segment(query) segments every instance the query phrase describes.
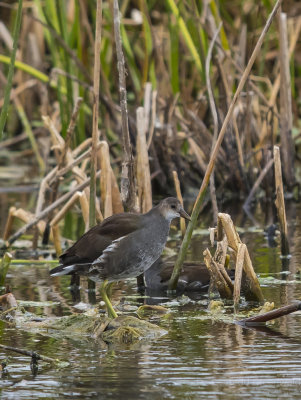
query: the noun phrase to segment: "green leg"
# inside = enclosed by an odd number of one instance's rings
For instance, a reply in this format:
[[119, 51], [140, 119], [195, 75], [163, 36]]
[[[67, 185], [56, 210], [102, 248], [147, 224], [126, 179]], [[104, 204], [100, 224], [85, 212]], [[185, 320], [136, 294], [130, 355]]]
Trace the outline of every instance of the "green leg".
[[111, 285], [111, 283], [110, 285], [106, 279], [102, 284], [100, 289], [102, 298], [106, 305], [109, 319], [110, 318], [115, 318], [118, 316], [113, 307], [107, 293], [107, 289], [110, 289]]

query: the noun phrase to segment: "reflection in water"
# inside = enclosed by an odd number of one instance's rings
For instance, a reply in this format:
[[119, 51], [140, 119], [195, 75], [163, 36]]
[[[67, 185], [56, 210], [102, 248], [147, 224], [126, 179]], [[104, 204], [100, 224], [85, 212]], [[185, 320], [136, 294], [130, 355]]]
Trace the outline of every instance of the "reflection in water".
[[[17, 330], [4, 323], [0, 324], [1, 343], [39, 352], [48, 356], [70, 361], [71, 366], [60, 371], [40, 362], [38, 375], [34, 378], [30, 371], [29, 359], [15, 354], [10, 356], [8, 364], [9, 375], [1, 379], [2, 397], [23, 399], [54, 398], [107, 399], [243, 399], [300, 398], [301, 378], [301, 333], [300, 312], [281, 318], [270, 328], [262, 327], [258, 329], [202, 318], [206, 313], [206, 297], [200, 301], [183, 296], [168, 302], [171, 313], [157, 320], [169, 333], [155, 341], [140, 341], [132, 345], [114, 346], [86, 338], [52, 338], [51, 333], [43, 334]], [[292, 258], [289, 264], [289, 273], [284, 274], [278, 248], [269, 247], [263, 229], [257, 231], [249, 229], [248, 220], [240, 219], [241, 235], [248, 247], [256, 270], [263, 277], [278, 278], [263, 284], [264, 295], [267, 301], [274, 301], [276, 307], [301, 298], [301, 281], [296, 281], [294, 273], [300, 268], [301, 228], [299, 207], [296, 211], [295, 225], [290, 224]], [[26, 308], [30, 311], [46, 316], [65, 315], [75, 311], [74, 304], [79, 302], [90, 303], [88, 285], [85, 279], [81, 280], [81, 288], [73, 298], [69, 289], [70, 277], [49, 278], [49, 267], [31, 266], [13, 267], [9, 273], [9, 283], [17, 299], [55, 301], [61, 304], [54, 307]], [[149, 300], [137, 294], [135, 280], [116, 285], [112, 299], [121, 309], [130, 310]], [[190, 255], [191, 260], [199, 259], [203, 250], [208, 244], [208, 237], [196, 237], [192, 247], [196, 253]], [[99, 295], [96, 290], [93, 302], [99, 302]], [[7, 354], [1, 353], [1, 362]]]

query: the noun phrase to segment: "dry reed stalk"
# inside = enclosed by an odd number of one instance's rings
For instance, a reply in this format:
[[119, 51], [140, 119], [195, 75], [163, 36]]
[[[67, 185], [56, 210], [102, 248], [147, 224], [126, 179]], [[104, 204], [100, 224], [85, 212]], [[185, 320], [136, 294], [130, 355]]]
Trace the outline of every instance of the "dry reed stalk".
[[140, 211], [144, 213], [148, 211], [152, 208], [152, 198], [151, 183], [148, 152], [146, 140], [146, 136], [145, 111], [143, 107], [139, 107], [136, 112], [137, 124], [137, 139], [136, 143], [137, 159], [137, 179], [138, 193], [139, 205]]
[[207, 267], [210, 273], [211, 278], [213, 281], [215, 286], [220, 294], [221, 297], [227, 299], [232, 299], [232, 292], [222, 274], [219, 267], [216, 262], [212, 257], [210, 251], [207, 249], [203, 252], [204, 256], [204, 260]]
[[[57, 167], [54, 168], [55, 172], [55, 176], [54, 179], [58, 179], [60, 178], [75, 167], [76, 166], [89, 157], [91, 153], [91, 149], [88, 149], [82, 154], [72, 161], [71, 161], [63, 168], [59, 171], [57, 171]], [[72, 157], [75, 157], [75, 154], [79, 154], [81, 152], [76, 152], [76, 150], [81, 146], [78, 146], [72, 153]], [[84, 172], [80, 167], [81, 172], [80, 176], [84, 176], [83, 173]], [[98, 143], [97, 149], [99, 149], [101, 145], [102, 144]], [[50, 186], [52, 184], [52, 180], [50, 178], [49, 183]], [[77, 171], [78, 170], [75, 170], [75, 176]]]
[[98, 198], [96, 198], [95, 206], [96, 216], [96, 221], [98, 222], [102, 222], [104, 218], [102, 213], [100, 209], [100, 202]]
[[237, 144], [238, 156], [241, 167], [244, 168], [244, 162], [242, 146], [241, 142], [238, 128], [237, 124], [237, 120], [235, 115], [233, 115], [233, 126], [235, 134], [236, 144]]
[[[173, 177], [176, 193], [178, 199], [181, 203], [183, 207], [183, 199], [180, 186], [180, 183], [177, 172], [175, 171], [173, 171]], [[184, 236], [186, 228], [185, 220], [184, 218], [180, 218], [180, 227], [182, 235], [183, 236]]]
[[128, 121], [127, 99], [125, 66], [124, 55], [123, 56], [120, 28], [120, 20], [118, 0], [114, 0], [114, 30], [116, 49], [117, 62], [119, 81], [120, 104], [121, 108], [122, 126], [123, 148], [123, 157], [121, 177], [121, 195], [124, 206], [130, 211], [135, 210], [136, 198], [134, 167], [134, 160], [130, 141]]
[[64, 145], [62, 151], [60, 155], [60, 159], [58, 165], [58, 171], [62, 169], [65, 166], [66, 162], [66, 154], [69, 148], [70, 148], [70, 144], [73, 136], [76, 124], [76, 120], [79, 112], [80, 107], [83, 101], [83, 98], [79, 97], [78, 97], [75, 102], [74, 108], [72, 112], [71, 118], [69, 124], [66, 134], [66, 139], [65, 137]]
[[83, 219], [84, 219], [86, 231], [88, 230], [90, 225], [89, 216], [89, 203], [87, 200], [87, 198], [84, 192], [80, 192], [79, 199], [81, 207]]
[[[30, 222], [35, 216], [31, 213], [21, 208], [17, 209], [13, 206], [10, 210], [10, 211], [6, 225], [6, 229], [3, 238], [4, 240], [8, 240], [11, 230], [13, 222], [14, 219], [17, 218], [24, 222], [26, 223], [24, 224], [29, 224]], [[37, 225], [39, 233], [42, 235], [45, 230], [46, 226], [46, 222], [44, 221], [39, 221]], [[51, 238], [52, 240], [52, 235]], [[9, 242], [10, 244], [10, 239]]]
[[78, 157], [80, 153], [89, 147], [89, 151], [91, 151], [91, 148], [92, 138], [88, 138], [81, 143], [73, 150], [72, 154], [73, 158], [74, 158]]
[[121, 197], [116, 177], [112, 168], [111, 169], [111, 184], [112, 198], [113, 214], [125, 212], [122, 204]]
[[151, 114], [152, 96], [152, 85], [150, 82], [146, 82], [144, 90], [144, 102], [143, 106], [144, 110], [145, 126], [146, 133], [147, 131], [148, 133], [151, 117], [150, 119]]
[[[10, 97], [10, 101], [14, 100], [15, 97], [17, 97], [25, 91], [25, 90], [33, 88], [38, 83], [37, 79], [29, 79], [23, 83], [19, 84], [16, 88], [11, 90]], [[3, 107], [4, 99], [0, 99], [0, 108], [2, 108]], [[15, 139], [17, 139], [16, 137]]]
[[[47, 207], [37, 215], [31, 217], [29, 222], [10, 237], [8, 241], [10, 245], [22, 235], [29, 229], [34, 226], [41, 221], [42, 224], [44, 224], [43, 232], [45, 228], [45, 222], [41, 220], [47, 216], [51, 212], [65, 202], [71, 197], [72, 197], [75, 192], [83, 190], [84, 188], [88, 186], [90, 182], [90, 178], [87, 178], [86, 180], [59, 198], [54, 203]], [[96, 172], [96, 177], [100, 176], [100, 171]]]
[[247, 198], [244, 203], [243, 208], [245, 209], [249, 208], [249, 205], [255, 193], [259, 187], [264, 178], [274, 164], [274, 160], [271, 158], [267, 163], [263, 169], [261, 170], [260, 174], [256, 180]]
[[98, 152], [98, 156], [99, 164], [101, 169], [100, 182], [100, 187], [101, 195], [103, 206], [103, 213], [105, 219], [113, 214], [112, 193], [112, 180], [111, 176], [112, 168], [111, 170], [110, 160], [109, 147], [106, 141], [101, 141], [101, 146]]
[[61, 241], [60, 234], [59, 226], [57, 225], [53, 225], [55, 226], [52, 226], [51, 230], [53, 238], [54, 248], [55, 246], [56, 255], [59, 257], [62, 253]]
[[[275, 106], [277, 102], [277, 98], [280, 86], [280, 73], [279, 73], [276, 78], [273, 85], [271, 92], [270, 98], [267, 102], [266, 105], [271, 108], [274, 108], [275, 117], [274, 118], [275, 120], [274, 125], [278, 121], [277, 118], [281, 118], [280, 114], [278, 114], [275, 110]], [[300, 16], [297, 20], [296, 24], [295, 29], [290, 39], [289, 52], [289, 59], [291, 59], [291, 57], [295, 50], [299, 37], [301, 29], [301, 18]], [[263, 127], [261, 131], [260, 136], [259, 147], [261, 147], [265, 140], [269, 130], [268, 131], [267, 121], [264, 121]]]
[[246, 245], [242, 243], [241, 242], [238, 246], [237, 254], [236, 259], [235, 274], [234, 289], [233, 293], [234, 309], [238, 306], [240, 298], [241, 283], [245, 254], [246, 249]]
[[253, 65], [261, 47], [265, 36], [281, 4], [281, 0], [277, 0], [277, 1], [272, 11], [269, 16], [248, 62], [232, 100], [224, 120], [208, 164], [204, 178], [195, 203], [190, 222], [189, 223], [176, 261], [172, 275], [169, 282], [169, 290], [176, 290], [177, 283], [179, 278], [181, 269], [186, 255], [191, 238], [194, 227], [196, 226], [197, 220], [202, 204], [212, 171], [215, 165], [216, 159], [228, 125], [232, 116], [236, 102], [247, 80]]
[[[40, 188], [38, 200], [36, 208], [36, 215], [42, 210], [42, 206], [44, 202], [45, 196], [45, 192], [48, 187], [51, 187], [50, 203], [52, 203], [57, 199], [57, 195], [60, 182], [58, 175], [65, 165], [67, 161], [73, 161], [72, 153], [70, 149], [70, 145], [75, 128], [76, 124], [76, 120], [79, 112], [80, 106], [83, 100], [81, 97], [76, 99], [75, 104], [68, 127], [65, 140], [61, 137], [54, 127], [49, 118], [44, 119], [45, 124], [51, 129], [52, 133], [52, 138], [54, 145], [58, 145], [60, 150], [57, 156], [57, 161], [58, 159], [57, 167], [53, 170], [47, 175], [46, 179], [43, 180]], [[46, 229], [43, 239], [43, 243], [47, 243], [48, 239], [48, 229]], [[56, 235], [56, 241], [55, 246], [59, 251], [59, 244], [58, 236], [59, 234], [57, 230]], [[52, 213], [49, 213], [47, 217], [48, 221], [46, 227], [48, 226], [52, 218]], [[79, 170], [78, 166], [73, 168], [75, 171]]]
[[[237, 254], [239, 246], [242, 243], [231, 218], [228, 214], [218, 213], [218, 218], [220, 222], [227, 237], [228, 243], [229, 245], [234, 251]], [[252, 263], [247, 248], [245, 249], [244, 266], [244, 270], [246, 274], [250, 281], [250, 290], [252, 294], [259, 302], [264, 300], [263, 296], [258, 279], [254, 271]]]
[[213, 258], [217, 265], [219, 269], [219, 270], [228, 286], [233, 293], [233, 285], [232, 281], [227, 272], [225, 268], [226, 258], [227, 260], [227, 255], [228, 241], [226, 236], [224, 236], [224, 237], [221, 241], [217, 242], [217, 247]]
[[188, 137], [188, 142], [191, 150], [195, 155], [197, 161], [201, 169], [201, 173], [205, 173], [206, 169], [206, 163], [204, 160], [206, 159], [205, 155], [201, 149], [194, 140], [195, 139], [189, 138]]
[[102, 14], [102, 0], [97, 0], [96, 21], [95, 43], [94, 50], [93, 91], [94, 96], [93, 107], [93, 116], [92, 139], [92, 146], [90, 166], [90, 192], [89, 215], [89, 226], [90, 228], [94, 226], [96, 221], [95, 209], [96, 187], [96, 180], [97, 158], [97, 146], [99, 139], [98, 125], [99, 103], [100, 72], [100, 68], [101, 66], [100, 62], [101, 40]]
[[35, 212], [36, 215], [40, 213], [43, 207], [43, 206], [45, 199], [45, 194], [50, 185], [49, 183], [56, 175], [57, 171], [57, 167], [56, 167], [46, 175], [42, 180], [40, 186], [37, 202]]
[[51, 221], [50, 224], [51, 228], [52, 227], [58, 224], [64, 217], [67, 212], [79, 198], [82, 193], [80, 192], [76, 192], [66, 203], [54, 217]]
[[155, 128], [156, 114], [156, 108], [157, 92], [155, 89], [152, 93], [152, 102], [151, 117], [151, 121], [149, 129], [149, 133], [147, 143], [148, 150], [151, 144]]
[[8, 215], [6, 222], [5, 229], [4, 228], [3, 240], [6, 241], [9, 237], [10, 233], [12, 229], [14, 217], [14, 214], [16, 210], [16, 207], [10, 207]]
[[[52, 120], [47, 116], [42, 116], [45, 125], [47, 126], [51, 133], [52, 139], [54, 144], [60, 151], [61, 154], [65, 148], [65, 144], [64, 140], [60, 135], [56, 129]], [[79, 168], [75, 162], [72, 152], [69, 147], [66, 151], [65, 156], [66, 162], [73, 165], [72, 170], [75, 179], [78, 183], [82, 183], [86, 181], [87, 177], [84, 171]], [[86, 199], [84, 200], [87, 202], [89, 201], [90, 193], [87, 187], [84, 191]], [[58, 171], [53, 181], [55, 182], [51, 181], [52, 186], [58, 180], [60, 175], [60, 171]], [[58, 154], [57, 158], [59, 164], [60, 157]], [[65, 174], [65, 170], [63, 167], [62, 169]]]
[[[51, 134], [52, 141], [54, 146], [58, 149], [59, 149], [60, 154], [63, 150], [65, 145], [65, 142], [57, 130], [52, 120], [49, 116], [42, 116], [43, 121], [45, 125], [49, 130]], [[74, 166], [73, 171], [75, 177], [78, 182], [82, 182], [83, 181], [87, 178], [85, 173], [79, 168], [76, 166]], [[68, 164], [74, 162], [74, 158], [73, 157], [72, 152], [69, 148], [66, 152], [66, 161]], [[57, 162], [59, 163], [59, 155], [58, 158]]]
[[295, 184], [294, 167], [294, 147], [292, 135], [293, 118], [292, 111], [292, 98], [291, 89], [290, 66], [287, 32], [287, 19], [285, 13], [279, 13], [278, 19], [279, 25], [279, 33], [280, 53], [279, 57], [280, 61], [280, 126], [281, 148], [281, 155], [283, 162], [283, 171], [286, 184], [291, 188]]
[[275, 202], [279, 220], [281, 235], [281, 255], [285, 256], [289, 255], [288, 233], [286, 215], [284, 197], [283, 187], [281, 166], [280, 151], [278, 146], [274, 146], [274, 155], [275, 177], [276, 200]]

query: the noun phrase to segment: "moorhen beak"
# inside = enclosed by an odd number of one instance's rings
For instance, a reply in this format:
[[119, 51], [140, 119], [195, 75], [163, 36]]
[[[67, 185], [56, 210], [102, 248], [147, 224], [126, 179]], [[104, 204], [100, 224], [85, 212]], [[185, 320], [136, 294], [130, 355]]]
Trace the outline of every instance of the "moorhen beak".
[[117, 315], [107, 295], [107, 287], [109, 283], [140, 275], [150, 267], [160, 256], [166, 244], [172, 219], [182, 216], [186, 219], [190, 219], [189, 215], [185, 212], [179, 201], [175, 198], [170, 197], [163, 200], [146, 214], [121, 213], [113, 215], [88, 231], [71, 247], [65, 253], [60, 256], [60, 265], [50, 271], [51, 276], [74, 274], [87, 276], [92, 280], [102, 282], [101, 293], [107, 307], [109, 317], [115, 318]]
[[182, 207], [179, 211], [181, 217], [182, 217], [190, 221], [191, 221], [191, 218]]

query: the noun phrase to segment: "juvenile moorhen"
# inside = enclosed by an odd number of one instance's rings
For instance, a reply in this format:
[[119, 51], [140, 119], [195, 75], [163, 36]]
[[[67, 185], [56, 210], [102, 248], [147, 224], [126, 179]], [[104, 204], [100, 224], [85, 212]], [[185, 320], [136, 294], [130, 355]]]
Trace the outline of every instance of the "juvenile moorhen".
[[109, 317], [113, 318], [118, 317], [107, 295], [108, 283], [132, 277], [136, 277], [149, 268], [160, 256], [166, 244], [172, 219], [182, 216], [190, 221], [190, 216], [186, 213], [181, 204], [176, 198], [170, 197], [163, 200], [146, 214], [123, 213], [113, 215], [88, 231], [71, 247], [65, 253], [60, 256], [60, 265], [50, 271], [51, 276], [71, 274], [86, 275], [92, 280], [102, 282], [101, 291], [102, 297], [107, 307]]

